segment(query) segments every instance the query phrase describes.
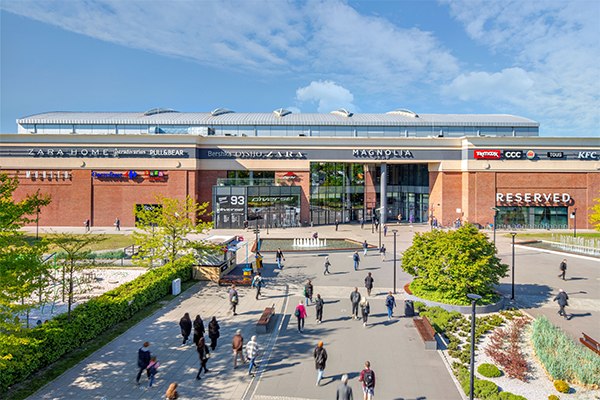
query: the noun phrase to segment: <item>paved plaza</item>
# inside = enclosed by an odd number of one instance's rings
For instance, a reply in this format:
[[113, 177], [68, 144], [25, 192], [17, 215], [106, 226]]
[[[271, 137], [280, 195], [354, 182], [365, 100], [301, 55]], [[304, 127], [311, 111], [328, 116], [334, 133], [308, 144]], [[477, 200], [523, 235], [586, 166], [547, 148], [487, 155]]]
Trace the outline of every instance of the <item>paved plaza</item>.
[[[393, 289], [393, 229], [398, 229], [397, 244], [398, 253], [409, 247], [414, 232], [428, 230], [428, 226], [390, 225], [387, 237], [381, 237], [387, 248], [387, 259], [384, 263], [375, 249], [363, 258], [358, 272], [353, 270], [351, 252], [286, 252], [283, 270], [277, 270], [273, 253], [266, 253], [263, 274], [268, 285], [263, 289], [264, 298], [256, 301], [251, 288], [240, 288], [239, 316], [228, 315], [227, 288], [204, 282], [198, 283], [163, 308], [122, 335], [40, 390], [31, 399], [162, 399], [169, 384], [177, 380], [181, 399], [227, 399], [270, 400], [333, 399], [341, 374], [348, 373], [355, 398], [363, 398], [358, 377], [365, 361], [369, 360], [376, 375], [375, 399], [464, 399], [439, 352], [426, 350], [410, 318], [404, 317], [402, 287], [412, 278], [400, 270], [398, 261], [396, 286], [398, 307], [392, 320], [388, 322], [384, 304], [385, 293]], [[583, 332], [600, 339], [600, 261], [517, 247], [515, 254], [515, 303], [534, 316], [545, 315], [575, 338]], [[202, 315], [206, 326], [212, 315], [216, 316], [221, 325], [221, 338], [208, 363], [209, 372], [198, 382], [195, 378], [200, 363], [194, 346], [182, 347], [178, 321], [185, 312]], [[255, 332], [255, 325], [263, 310], [274, 304], [278, 317], [275, 325], [267, 334], [257, 335], [261, 351], [258, 374], [252, 378], [245, 367], [232, 368], [231, 341], [236, 329], [241, 329], [246, 343]], [[378, 246], [379, 238], [368, 226], [340, 225], [338, 232], [333, 226], [307, 228], [275, 229], [261, 231], [262, 239], [308, 237], [318, 230], [320, 238], [351, 238]], [[297, 332], [294, 308], [302, 297], [302, 288], [307, 279], [311, 279], [316, 290], [325, 300], [323, 324], [316, 324], [314, 306], [309, 306], [304, 334]], [[375, 279], [368, 327], [350, 319], [350, 292], [356, 285], [365, 296], [364, 279], [368, 271]], [[139, 387], [135, 385], [137, 350], [145, 340], [150, 342], [150, 349], [161, 364], [153, 387], [149, 388], [144, 377]], [[312, 355], [313, 349], [322, 340], [329, 356], [321, 386], [316, 386], [316, 372]], [[556, 315], [558, 307], [552, 300], [560, 287], [570, 295], [569, 319], [565, 320]], [[497, 240], [500, 256], [510, 267], [512, 253], [509, 239], [498, 231]], [[558, 280], [558, 266], [564, 257], [568, 260], [567, 281]], [[511, 276], [501, 281], [500, 291], [510, 298]], [[254, 235], [240, 230], [218, 230], [218, 234], [242, 235], [248, 238]], [[323, 276], [323, 261], [328, 254], [331, 262], [330, 275]], [[112, 229], [93, 228], [94, 233], [115, 233]]]

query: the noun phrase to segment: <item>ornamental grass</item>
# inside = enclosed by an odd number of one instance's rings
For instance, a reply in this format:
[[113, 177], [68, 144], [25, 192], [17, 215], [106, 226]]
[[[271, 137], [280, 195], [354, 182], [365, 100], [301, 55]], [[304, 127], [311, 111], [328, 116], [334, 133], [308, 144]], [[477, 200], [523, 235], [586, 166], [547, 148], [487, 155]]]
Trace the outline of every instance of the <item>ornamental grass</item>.
[[536, 355], [546, 370], [549, 376], [554, 380], [561, 380], [590, 387], [597, 389], [600, 385], [600, 357], [589, 350], [578, 345], [564, 333], [561, 329], [554, 325], [543, 315], [531, 324], [531, 339], [534, 349]]

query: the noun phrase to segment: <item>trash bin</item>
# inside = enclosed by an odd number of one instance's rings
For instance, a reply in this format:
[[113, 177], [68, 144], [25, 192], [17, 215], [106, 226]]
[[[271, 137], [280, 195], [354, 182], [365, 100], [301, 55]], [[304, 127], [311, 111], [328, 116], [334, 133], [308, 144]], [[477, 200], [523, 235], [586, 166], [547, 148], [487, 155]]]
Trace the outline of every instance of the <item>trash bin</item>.
[[245, 281], [250, 280], [252, 279], [251, 274], [252, 276], [252, 269], [250, 268], [247, 268], [243, 269], [243, 280]]
[[415, 315], [414, 310], [413, 300], [405, 300], [405, 305], [404, 310], [405, 316], [409, 317], [413, 317]]

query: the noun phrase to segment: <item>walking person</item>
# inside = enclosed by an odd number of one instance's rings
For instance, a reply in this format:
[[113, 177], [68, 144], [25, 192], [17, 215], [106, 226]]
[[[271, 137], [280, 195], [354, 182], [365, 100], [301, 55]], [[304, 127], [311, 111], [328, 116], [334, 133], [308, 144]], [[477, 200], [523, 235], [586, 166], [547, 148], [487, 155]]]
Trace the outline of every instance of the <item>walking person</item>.
[[179, 324], [181, 329], [181, 333], [183, 337], [183, 342], [182, 346], [185, 346], [191, 333], [192, 327], [192, 322], [189, 313], [185, 313], [183, 317], [180, 319], [180, 323]]
[[211, 350], [215, 350], [217, 346], [217, 340], [220, 336], [220, 327], [217, 321], [215, 316], [213, 316], [208, 326], [208, 335], [211, 340], [211, 345], [210, 343]]
[[116, 228], [117, 231], [120, 231], [120, 221], [118, 217], [117, 217], [115, 222], [114, 224]]
[[359, 292], [357, 287], [355, 287], [353, 292], [351, 292], [350, 298], [352, 305], [352, 319], [356, 319], [357, 320], [359, 319], [358, 314], [359, 305], [361, 298], [361, 296]]
[[567, 264], [567, 260], [565, 259], [564, 258], [559, 267], [559, 268], [561, 272], [558, 276], [560, 278], [562, 277], [563, 280], [566, 280], [566, 274]]
[[385, 224], [383, 225], [383, 229], [384, 237], [388, 236], [387, 235], [387, 231], [388, 229], [387, 224]]
[[413, 214], [411, 214], [409, 218], [409, 222], [412, 228], [412, 226], [414, 218]]
[[154, 380], [156, 374], [158, 370], [159, 364], [157, 361], [157, 357], [156, 356], [152, 356], [149, 364], [147, 369], [149, 377], [149, 387], [152, 387]]
[[368, 248], [368, 245], [367, 240], [364, 240], [363, 245], [362, 243], [364, 257], [365, 256], [367, 255]]
[[365, 364], [365, 369], [361, 373], [358, 381], [363, 383], [364, 400], [371, 400], [374, 395], [375, 381], [375, 377], [374, 373], [370, 368], [370, 363], [368, 360]]
[[278, 248], [276, 254], [277, 266], [278, 264], [278, 269], [282, 269], [281, 260], [285, 261], [285, 259], [283, 253], [280, 248]]
[[233, 364], [233, 369], [237, 369], [237, 361], [238, 355], [243, 363], [241, 364], [245, 364], [245, 358], [243, 354], [243, 338], [241, 334], [241, 330], [238, 329], [232, 341], [233, 354], [234, 360]]
[[206, 345], [204, 337], [201, 337], [197, 344], [197, 351], [199, 355], [200, 367], [197, 375], [196, 380], [201, 380], [200, 374], [204, 368], [205, 373], [209, 372], [206, 366], [207, 362], [210, 357], [210, 353], [208, 347]]
[[335, 231], [338, 231], [339, 222], [336, 218], [335, 223]]
[[359, 266], [360, 261], [360, 257], [359, 256], [358, 251], [355, 251], [354, 255], [353, 256], [354, 266], [354, 270], [357, 271]]
[[381, 255], [382, 262], [385, 262], [385, 258], [386, 252], [385, 244], [382, 244], [382, 245], [379, 251]]
[[398, 224], [400, 224], [402, 218], [402, 214], [400, 212], [398, 215]]
[[324, 266], [324, 273], [322, 274], [330, 274], [329, 269], [329, 268], [331, 265], [330, 261], [329, 260], [328, 256], [325, 257]]
[[565, 309], [565, 306], [568, 306], [568, 298], [569, 298], [566, 292], [565, 292], [561, 289], [559, 289], [559, 293], [557, 295], [554, 299], [554, 301], [558, 301], [559, 307], [560, 307], [558, 313], [560, 315], [564, 317], [564, 319], [568, 319], [567, 316]]
[[390, 321], [393, 313], [393, 309], [396, 308], [396, 304], [394, 296], [393, 296], [391, 290], [385, 300], [385, 304], [387, 308], [388, 318]]
[[365, 281], [365, 288], [366, 286], [368, 296], [372, 295], [371, 294], [371, 291], [373, 287], [374, 280], [370, 272], [369, 272], [367, 276], [364, 281]]
[[230, 311], [232, 311], [233, 316], [237, 315], [236, 312], [236, 308], [238, 304], [239, 300], [238, 294], [235, 288], [235, 284], [232, 284], [229, 290]]
[[370, 313], [370, 305], [367, 299], [367, 297], [363, 297], [360, 302], [359, 304], [361, 309], [361, 313], [363, 321], [363, 326], [367, 327], [368, 316]]
[[316, 318], [317, 323], [322, 323], [322, 319], [324, 302], [320, 295], [321, 294], [317, 294], [315, 302]]
[[87, 218], [84, 222], [85, 232], [89, 232], [90, 230], [90, 220], [88, 219]]
[[256, 294], [255, 298], [257, 301], [260, 295], [261, 297], [261, 289], [263, 285], [263, 280], [261, 276], [261, 272], [259, 271], [258, 271], [256, 276], [253, 278], [251, 286], [255, 288], [256, 288]]
[[320, 341], [314, 351], [313, 354], [315, 361], [315, 366], [317, 370], [318, 375], [317, 376], [317, 380], [316, 385], [319, 386], [322, 379], [324, 370], [326, 366], [327, 353], [323, 346], [323, 342]]
[[298, 325], [298, 333], [304, 332], [303, 331], [305, 319], [307, 316], [306, 309], [301, 299], [299, 303], [300, 304], [296, 307], [294, 315], [297, 319]]
[[197, 315], [193, 323], [194, 331], [194, 335], [193, 340], [195, 345], [198, 346], [199, 340], [204, 337], [205, 329], [202, 319], [199, 315]]
[[351, 387], [350, 388], [347, 384], [348, 380], [348, 376], [349, 375], [345, 374], [341, 376], [341, 381], [342, 383], [337, 387], [336, 396], [336, 400], [353, 400], [353, 395]]
[[138, 351], [138, 366], [140, 369], [137, 375], [136, 379], [136, 383], [138, 386], [141, 376], [142, 372], [147, 369], [151, 359], [151, 354], [149, 350], [149, 342], [145, 342], [142, 347]]
[[249, 365], [248, 374], [252, 376], [252, 368], [254, 367], [258, 368], [255, 362], [256, 359], [259, 355], [259, 349], [258, 345], [256, 341], [256, 335], [252, 336], [250, 341], [247, 343], [246, 348], [246, 354], [248, 360], [249, 358]]
[[177, 382], [173, 382], [169, 387], [166, 393], [166, 399], [171, 400], [179, 399], [178, 398], [178, 393], [177, 389], [178, 385]]
[[364, 217], [361, 217], [360, 222], [361, 229], [365, 228], [364, 227]]
[[306, 283], [304, 290], [304, 294], [307, 308], [309, 304], [309, 299], [312, 304], [313, 300], [312, 298], [313, 296], [313, 286], [310, 280], [308, 280], [307, 285]]

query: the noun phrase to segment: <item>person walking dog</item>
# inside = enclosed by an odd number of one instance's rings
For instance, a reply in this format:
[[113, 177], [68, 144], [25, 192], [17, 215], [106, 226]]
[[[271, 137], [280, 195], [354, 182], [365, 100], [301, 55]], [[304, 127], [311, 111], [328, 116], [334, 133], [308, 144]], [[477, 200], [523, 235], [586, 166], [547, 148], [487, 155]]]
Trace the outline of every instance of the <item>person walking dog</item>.
[[561, 289], [559, 289], [559, 293], [557, 295], [554, 299], [554, 301], [558, 301], [559, 307], [560, 307], [558, 313], [560, 315], [564, 317], [564, 319], [568, 319], [566, 314], [565, 307], [568, 306], [568, 295]]
[[318, 375], [317, 376], [317, 380], [316, 385], [319, 386], [322, 379], [324, 370], [326, 365], [327, 357], [327, 352], [323, 346], [323, 342], [320, 341], [314, 351], [313, 354], [315, 361], [315, 366], [317, 370]]

